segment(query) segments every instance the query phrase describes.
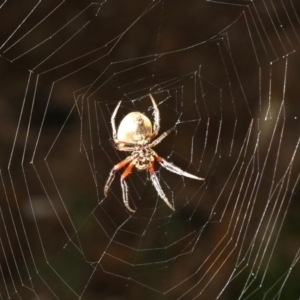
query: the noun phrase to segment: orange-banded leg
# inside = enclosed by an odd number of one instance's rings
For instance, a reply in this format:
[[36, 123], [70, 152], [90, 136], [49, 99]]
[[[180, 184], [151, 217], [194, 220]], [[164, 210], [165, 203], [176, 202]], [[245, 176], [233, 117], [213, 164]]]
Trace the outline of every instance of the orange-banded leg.
[[130, 173], [132, 169], [135, 165], [135, 163], [131, 162], [124, 171], [121, 176], [121, 181], [120, 179], [121, 184], [123, 200], [125, 206], [130, 212], [134, 213], [136, 211], [132, 209], [131, 209], [129, 205], [128, 194], [128, 187], [126, 182], [125, 179]]
[[174, 207], [171, 205], [164, 193], [160, 184], [157, 176], [156, 175], [154, 168], [154, 164], [155, 163], [151, 162], [149, 168], [150, 177], [153, 184], [158, 194], [164, 201], [169, 207], [171, 209], [174, 211], [175, 211]]
[[113, 181], [115, 176], [115, 172], [120, 169], [133, 160], [134, 159], [130, 156], [129, 156], [122, 161], [115, 165], [111, 170], [108, 178], [105, 185], [104, 190], [104, 195], [107, 196], [108, 190], [110, 186]]

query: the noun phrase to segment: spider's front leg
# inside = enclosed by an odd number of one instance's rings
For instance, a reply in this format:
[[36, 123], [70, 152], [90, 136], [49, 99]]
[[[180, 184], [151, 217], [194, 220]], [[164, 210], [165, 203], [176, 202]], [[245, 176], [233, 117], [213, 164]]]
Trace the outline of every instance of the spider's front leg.
[[167, 161], [157, 155], [156, 154], [156, 159], [160, 164], [163, 167], [169, 171], [170, 171], [176, 174], [190, 178], [203, 181], [205, 179], [194, 175], [184, 171], [178, 167], [174, 165], [174, 164]]
[[128, 194], [128, 187], [126, 182], [125, 179], [130, 173], [132, 169], [135, 165], [135, 163], [133, 162], [128, 165], [128, 166], [124, 171], [121, 176], [121, 181], [120, 179], [121, 184], [123, 200], [125, 206], [130, 212], [134, 213], [136, 211], [132, 209], [131, 209], [129, 205]]
[[176, 210], [174, 208], [168, 200], [162, 189], [161, 185], [160, 184], [157, 176], [154, 170], [154, 163], [152, 162], [149, 167], [150, 177], [153, 184], [156, 190], [159, 195], [169, 207], [171, 209], [174, 211]]
[[160, 165], [169, 171], [179, 175], [191, 178], [198, 180], [205, 180], [205, 179], [184, 171], [178, 167], [162, 158], [163, 157], [158, 156], [156, 152], [152, 151], [152, 155], [154, 156], [156, 161], [159, 162]]
[[122, 161], [115, 165], [111, 170], [108, 178], [105, 185], [104, 190], [104, 195], [107, 196], [108, 190], [110, 186], [113, 181], [115, 176], [115, 172], [120, 169], [127, 164], [133, 160], [134, 159], [130, 156], [129, 156]]

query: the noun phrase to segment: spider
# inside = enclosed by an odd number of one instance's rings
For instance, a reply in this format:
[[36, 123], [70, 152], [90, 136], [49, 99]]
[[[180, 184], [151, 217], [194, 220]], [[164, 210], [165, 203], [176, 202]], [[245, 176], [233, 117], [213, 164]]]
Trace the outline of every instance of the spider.
[[150, 120], [143, 114], [139, 112], [132, 112], [127, 114], [122, 120], [116, 132], [115, 118], [122, 101], [119, 101], [111, 117], [111, 121], [113, 138], [115, 148], [120, 151], [127, 151], [132, 153], [112, 168], [104, 188], [104, 195], [107, 196], [109, 188], [115, 176], [115, 172], [128, 164], [121, 176], [121, 184], [123, 200], [125, 206], [132, 214], [136, 211], [129, 206], [128, 193], [128, 187], [125, 179], [130, 173], [135, 166], [138, 170], [143, 170], [148, 169], [150, 174], [150, 178], [158, 194], [164, 201], [171, 210], [176, 211], [165, 195], [154, 169], [154, 162], [157, 161], [161, 166], [174, 173], [183, 176], [198, 180], [205, 180], [182, 170], [173, 164], [160, 157], [152, 148], [161, 142], [173, 129], [173, 128], [165, 132], [153, 141], [153, 138], [157, 136], [160, 129], [160, 115], [159, 110], [155, 101], [151, 94], [148, 94], [152, 102], [154, 111], [154, 122], [153, 127]]

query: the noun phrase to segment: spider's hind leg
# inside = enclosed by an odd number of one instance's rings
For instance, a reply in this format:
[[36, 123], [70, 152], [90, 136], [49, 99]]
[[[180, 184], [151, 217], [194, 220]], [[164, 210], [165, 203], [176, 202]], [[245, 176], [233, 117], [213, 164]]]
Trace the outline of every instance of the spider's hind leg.
[[150, 93], [149, 95], [153, 105], [154, 112], [154, 116], [153, 131], [154, 129], [153, 135], [152, 137], [156, 136], [158, 133], [160, 129], [160, 115], [159, 110], [155, 101], [152, 95]]
[[111, 121], [113, 136], [114, 142], [117, 143], [117, 134], [115, 122], [116, 115], [120, 106], [122, 101], [119, 101], [111, 116]]

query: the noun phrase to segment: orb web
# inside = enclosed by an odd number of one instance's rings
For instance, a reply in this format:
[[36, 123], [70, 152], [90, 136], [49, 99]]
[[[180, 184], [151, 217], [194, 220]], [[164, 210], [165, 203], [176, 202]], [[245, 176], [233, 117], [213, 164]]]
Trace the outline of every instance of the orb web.
[[[300, 291], [296, 283], [299, 274], [299, 247], [297, 221], [299, 206], [299, 116], [297, 73], [299, 42], [299, 6], [296, 1], [188, 1], [125, 1], [106, 0], [102, 2], [42, 1], [5, 1], [0, 5], [1, 31], [1, 132], [0, 275], [0, 299], [143, 299], [276, 299], [299, 298]], [[140, 111], [154, 122], [153, 108], [149, 93], [154, 97], [160, 111], [161, 125], [159, 135], [172, 128], [172, 132], [154, 148], [161, 157], [190, 173], [206, 179], [201, 182], [172, 173], [155, 163], [155, 171], [164, 192], [176, 211], [171, 210], [159, 196], [152, 184], [148, 172], [133, 169], [127, 180], [130, 205], [137, 210], [132, 214], [124, 206], [120, 181], [122, 170], [118, 171], [106, 197], [102, 193], [111, 168], [130, 153], [116, 150], [112, 142], [111, 116], [118, 102], [122, 100], [116, 119], [117, 127], [125, 115], [132, 111]]]

